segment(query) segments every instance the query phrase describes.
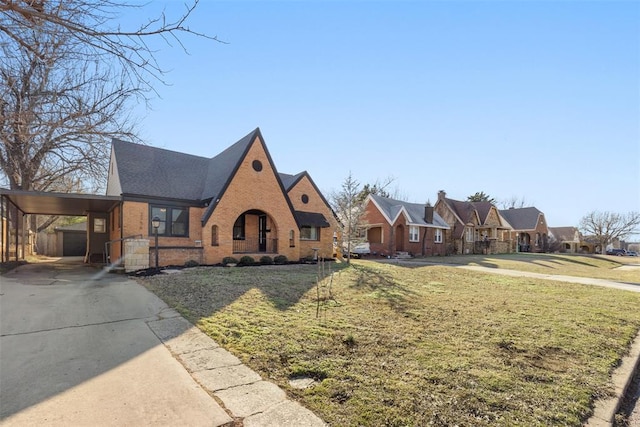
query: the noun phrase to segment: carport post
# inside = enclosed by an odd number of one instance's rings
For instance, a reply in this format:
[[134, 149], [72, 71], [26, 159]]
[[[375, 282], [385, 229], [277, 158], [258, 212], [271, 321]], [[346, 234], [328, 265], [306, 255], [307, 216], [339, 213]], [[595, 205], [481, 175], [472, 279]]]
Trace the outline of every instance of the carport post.
[[4, 209], [5, 203], [5, 197], [3, 194], [0, 198], [0, 262], [5, 262], [5, 252], [6, 238], [5, 234], [6, 222]]

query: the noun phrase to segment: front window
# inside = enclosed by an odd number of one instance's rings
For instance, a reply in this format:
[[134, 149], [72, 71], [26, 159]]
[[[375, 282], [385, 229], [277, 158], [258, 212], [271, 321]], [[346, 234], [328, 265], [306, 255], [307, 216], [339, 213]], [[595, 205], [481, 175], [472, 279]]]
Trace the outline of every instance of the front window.
[[212, 225], [211, 230], [211, 245], [213, 246], [217, 246], [219, 245], [218, 240], [218, 226], [216, 225]]
[[236, 240], [244, 240], [245, 238], [245, 215], [240, 215], [242, 216], [238, 217], [234, 225], [233, 230], [233, 239]]
[[152, 218], [157, 217], [160, 221], [159, 226], [157, 231], [158, 235], [178, 237], [188, 237], [188, 208], [151, 206], [151, 209], [149, 221], [150, 235], [155, 233], [152, 223]]
[[94, 218], [94, 233], [105, 233], [106, 231], [106, 219], [104, 218]]
[[410, 226], [409, 229], [409, 241], [412, 242], [418, 242], [419, 240], [419, 227], [415, 226]]
[[300, 232], [300, 239], [303, 240], [311, 240], [318, 241], [320, 236], [320, 232], [318, 227], [304, 226], [302, 226]]
[[473, 242], [474, 240], [474, 229], [470, 227], [467, 227], [466, 230], [466, 241], [469, 242]]
[[367, 230], [367, 240], [371, 243], [383, 243], [382, 238], [382, 227], [373, 227]]
[[435, 229], [435, 233], [434, 240], [435, 243], [442, 243], [443, 236], [442, 229]]

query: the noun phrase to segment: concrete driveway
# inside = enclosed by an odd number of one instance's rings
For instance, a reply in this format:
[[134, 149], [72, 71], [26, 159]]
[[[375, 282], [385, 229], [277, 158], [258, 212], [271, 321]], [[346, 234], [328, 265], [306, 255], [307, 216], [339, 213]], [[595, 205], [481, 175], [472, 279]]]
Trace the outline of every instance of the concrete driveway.
[[169, 425], [214, 426], [230, 423], [232, 419], [203, 388], [198, 385], [149, 327], [149, 322], [178, 315], [153, 294], [124, 276], [103, 273], [74, 259], [64, 259], [56, 262], [24, 265], [0, 278], [0, 424], [4, 426], [44, 425], [77, 426], [114, 425]]

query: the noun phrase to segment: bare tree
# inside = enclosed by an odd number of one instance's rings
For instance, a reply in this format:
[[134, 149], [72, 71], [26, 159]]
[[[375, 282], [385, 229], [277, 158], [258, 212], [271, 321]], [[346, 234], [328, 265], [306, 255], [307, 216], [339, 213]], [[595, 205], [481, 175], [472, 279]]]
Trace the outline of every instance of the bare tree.
[[52, 36], [63, 36], [78, 48], [78, 52], [97, 60], [117, 61], [135, 86], [145, 85], [150, 90], [154, 80], [162, 80], [165, 71], [155, 59], [153, 50], [149, 46], [147, 40], [160, 37], [169, 45], [175, 43], [185, 50], [179, 35], [189, 34], [218, 41], [217, 37], [190, 30], [186, 22], [198, 5], [199, 0], [186, 4], [184, 12], [176, 17], [169, 17], [163, 12], [132, 29], [122, 29], [117, 20], [122, 13], [129, 13], [138, 9], [143, 10], [148, 4], [133, 5], [125, 1], [118, 0], [0, 0], [0, 33], [6, 41], [10, 41], [18, 47], [28, 50], [32, 49], [28, 32], [35, 27]]
[[[372, 184], [365, 184], [359, 194], [357, 199], [364, 200], [370, 194], [374, 194], [378, 195], [382, 197], [390, 198], [394, 198], [393, 195], [387, 189], [392, 182], [394, 182], [395, 178], [388, 177], [382, 181], [378, 179]], [[398, 189], [394, 190], [394, 194], [398, 194]]]
[[51, 36], [35, 27], [30, 38], [23, 36], [30, 46], [29, 50], [3, 43], [0, 48], [3, 54], [0, 63], [0, 168], [7, 177], [11, 189], [34, 190], [72, 190], [83, 180], [103, 181], [109, 157], [108, 150], [111, 137], [134, 137], [133, 128], [126, 115], [130, 99], [140, 93], [139, 88], [129, 86], [125, 74], [111, 68], [108, 63], [96, 62], [89, 58], [84, 60], [76, 56], [76, 46], [64, 34]]
[[593, 211], [581, 218], [579, 228], [583, 235], [588, 236], [592, 236], [598, 243], [603, 254], [607, 246], [615, 240], [622, 240], [632, 234], [638, 233], [638, 228], [640, 225], [640, 212], [630, 212], [626, 214], [607, 212]]
[[[198, 4], [196, 0], [177, 18], [170, 20], [162, 13], [131, 31], [120, 28], [116, 21], [121, 12], [145, 6], [132, 6], [120, 0], [0, 0], [0, 184], [19, 190], [79, 191], [96, 192], [104, 185], [110, 142], [113, 136], [137, 141], [134, 123], [129, 116], [133, 102], [149, 102], [154, 83], [164, 83], [165, 72], [157, 62], [148, 41], [159, 38], [169, 45], [175, 41], [183, 48], [179, 35], [188, 34], [216, 39], [190, 30], [185, 23]], [[44, 225], [51, 223], [50, 219], [40, 223]]]
[[132, 6], [120, 0], [0, 0], [0, 181], [6, 181], [11, 189], [68, 191], [81, 181], [94, 190], [104, 183], [110, 141], [114, 136], [136, 140], [134, 122], [128, 117], [134, 102], [148, 102], [154, 81], [163, 83], [164, 71], [156, 61], [147, 41], [159, 38], [169, 44], [174, 40], [183, 48], [179, 35], [185, 33], [215, 39], [191, 30], [184, 24], [199, 2], [195, 0], [177, 19], [169, 20], [163, 13], [132, 31], [121, 29], [116, 22], [119, 13], [139, 6]]
[[365, 198], [360, 197], [362, 193], [361, 185], [353, 176], [351, 172], [343, 181], [341, 191], [336, 192], [332, 192], [329, 196], [330, 203], [342, 226], [342, 240], [346, 250], [347, 263], [350, 263], [351, 255], [351, 249], [358, 238], [360, 233], [365, 225], [364, 220]]
[[501, 209], [518, 208], [523, 208], [528, 206], [532, 206], [534, 204], [526, 201], [525, 197], [519, 197], [515, 195], [501, 201], [500, 202]]

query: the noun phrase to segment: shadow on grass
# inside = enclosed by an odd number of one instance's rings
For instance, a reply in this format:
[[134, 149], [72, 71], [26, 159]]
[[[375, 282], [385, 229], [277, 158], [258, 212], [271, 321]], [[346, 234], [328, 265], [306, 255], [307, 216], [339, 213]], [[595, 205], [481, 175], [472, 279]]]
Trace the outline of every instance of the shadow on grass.
[[406, 260], [386, 259], [377, 260], [375, 261], [399, 265], [403, 267], [414, 268], [426, 265], [477, 265], [483, 267], [495, 269], [501, 268], [499, 261], [501, 260], [527, 264], [533, 264], [540, 267], [552, 269], [557, 269], [554, 265], [548, 264], [555, 264], [559, 268], [568, 264], [573, 264], [597, 269], [602, 267], [595, 263], [599, 260], [615, 264], [610, 268], [615, 268], [626, 264], [614, 259], [603, 258], [598, 256], [579, 254], [558, 254], [536, 253], [514, 253], [510, 254], [500, 254], [480, 255], [476, 254], [464, 255], [456, 255], [441, 257], [431, 257], [415, 258]]
[[390, 274], [386, 274], [376, 269], [363, 265], [357, 265], [355, 264], [351, 266], [357, 273], [356, 283], [351, 286], [361, 290], [364, 288], [370, 290], [374, 297], [385, 300], [389, 304], [392, 309], [401, 312], [408, 310], [411, 302], [417, 294], [392, 277]]
[[277, 310], [285, 311], [295, 305], [311, 290], [317, 286], [319, 277], [337, 273], [346, 266], [341, 264], [333, 264], [323, 271], [319, 265], [297, 264], [293, 265], [280, 266], [222, 267], [211, 267], [199, 268], [177, 278], [172, 275], [161, 275], [142, 279], [142, 284], [155, 293], [169, 305], [175, 308], [192, 321], [212, 315], [237, 301], [252, 290], [259, 290]]

